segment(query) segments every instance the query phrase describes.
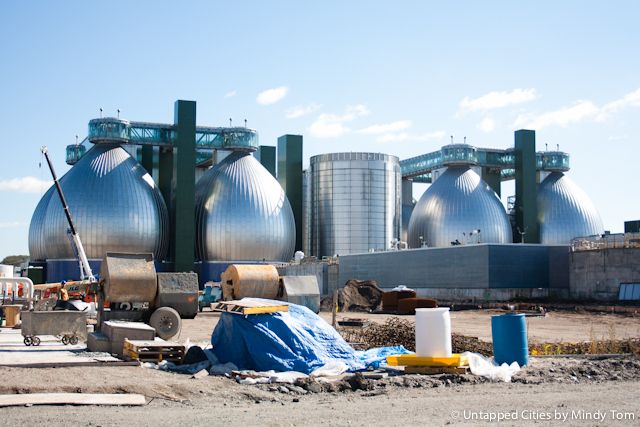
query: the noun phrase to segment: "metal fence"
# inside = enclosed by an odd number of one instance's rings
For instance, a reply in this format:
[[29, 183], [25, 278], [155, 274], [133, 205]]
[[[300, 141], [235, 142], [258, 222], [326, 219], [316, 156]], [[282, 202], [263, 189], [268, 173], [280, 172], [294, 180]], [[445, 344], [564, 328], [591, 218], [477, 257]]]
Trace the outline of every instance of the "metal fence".
[[596, 236], [592, 236], [576, 238], [571, 241], [571, 248], [573, 252], [608, 249], [623, 248], [640, 248], [640, 233], [621, 233], [617, 234], [607, 234]]

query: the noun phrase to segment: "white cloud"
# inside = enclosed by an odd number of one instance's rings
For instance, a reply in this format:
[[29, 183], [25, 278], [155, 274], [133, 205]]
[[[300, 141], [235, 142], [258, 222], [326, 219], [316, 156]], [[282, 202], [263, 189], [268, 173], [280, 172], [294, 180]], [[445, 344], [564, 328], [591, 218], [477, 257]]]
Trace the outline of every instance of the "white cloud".
[[477, 126], [477, 128], [486, 133], [490, 133], [494, 130], [496, 125], [494, 120], [490, 117], [485, 117]]
[[550, 126], [555, 125], [564, 127], [570, 124], [577, 123], [589, 119], [593, 119], [599, 122], [605, 121], [614, 114], [622, 111], [628, 108], [640, 107], [640, 88], [625, 95], [621, 98], [607, 103], [600, 107], [591, 101], [587, 100], [581, 100], [577, 101], [571, 106], [540, 114], [520, 114], [513, 125], [517, 128], [524, 127], [532, 129], [539, 129]]
[[237, 92], [236, 90], [234, 90], [227, 92], [224, 96], [224, 98], [230, 98], [236, 96]]
[[445, 136], [445, 131], [436, 131], [422, 134], [410, 134], [405, 132], [399, 133], [387, 133], [382, 135], [377, 138], [377, 142], [384, 143], [394, 142], [413, 141], [422, 141], [439, 140]]
[[586, 119], [596, 117], [599, 112], [599, 108], [593, 103], [587, 100], [582, 100], [577, 102], [572, 106], [534, 116], [522, 114], [517, 117], [514, 125], [518, 128], [522, 127], [532, 129], [539, 130], [546, 127], [555, 125], [565, 127], [570, 124], [577, 123]]
[[603, 106], [597, 118], [598, 121], [602, 121], [606, 120], [609, 116], [622, 110], [629, 107], [640, 107], [640, 88], [636, 90], [627, 94], [622, 98], [608, 103]]
[[383, 124], [379, 124], [373, 125], [359, 130], [356, 132], [363, 134], [375, 135], [388, 133], [400, 131], [408, 129], [412, 126], [412, 120], [401, 120], [397, 121]]
[[459, 105], [459, 115], [467, 112], [491, 110], [532, 101], [538, 97], [534, 88], [524, 89], [517, 88], [509, 92], [505, 91], [500, 92], [494, 91], [474, 99], [467, 97], [463, 98]]
[[287, 95], [288, 91], [288, 87], [284, 86], [280, 86], [280, 87], [268, 89], [259, 93], [256, 99], [257, 103], [263, 105], [269, 105], [274, 104], [283, 99]]
[[28, 223], [24, 222], [20, 222], [14, 221], [16, 222], [8, 222], [0, 223], [0, 229], [17, 228], [24, 227], [28, 225]]
[[52, 185], [52, 181], [41, 180], [35, 177], [29, 176], [9, 179], [4, 180], [0, 180], [0, 191], [5, 191], [27, 193], [38, 193], [47, 189]]
[[370, 112], [365, 105], [359, 104], [357, 105], [347, 107], [344, 114], [340, 115], [332, 114], [322, 114], [309, 126], [309, 131], [312, 136], [319, 138], [333, 138], [341, 136], [351, 131], [351, 129], [344, 124], [350, 122], [360, 117], [370, 114]]
[[301, 105], [293, 107], [289, 109], [285, 112], [285, 117], [288, 119], [292, 119], [301, 117], [312, 113], [320, 109], [322, 105], [316, 103], [312, 103], [305, 106]]

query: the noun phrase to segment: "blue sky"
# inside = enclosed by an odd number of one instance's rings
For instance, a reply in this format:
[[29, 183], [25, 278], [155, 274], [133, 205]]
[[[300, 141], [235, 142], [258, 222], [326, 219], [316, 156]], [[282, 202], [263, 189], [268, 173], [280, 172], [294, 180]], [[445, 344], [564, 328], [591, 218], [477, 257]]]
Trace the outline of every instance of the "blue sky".
[[[280, 134], [303, 133], [306, 157], [332, 151], [376, 151], [405, 158], [434, 150], [448, 143], [450, 134], [475, 146], [505, 148], [513, 144], [513, 130], [525, 127], [536, 129], [539, 151], [545, 143], [571, 153], [571, 178], [586, 191], [599, 209], [607, 230], [622, 232], [624, 220], [640, 219], [637, 171], [640, 102], [639, 3], [635, 1], [488, 1], [428, 2], [324, 1], [320, 2], [270, 1], [222, 2], [170, 1], [0, 1], [0, 97], [1, 153], [0, 194], [6, 205], [0, 212], [0, 256], [27, 252], [28, 222], [50, 176], [47, 168], [39, 168], [41, 145], [48, 145], [59, 175], [67, 171], [63, 148], [86, 135], [87, 121], [98, 116], [100, 107], [110, 116], [120, 107], [123, 118], [171, 123], [175, 99], [197, 100], [199, 125], [226, 125], [229, 117], [258, 130], [262, 144], [273, 145]], [[503, 196], [513, 194], [513, 185], [503, 185]]]

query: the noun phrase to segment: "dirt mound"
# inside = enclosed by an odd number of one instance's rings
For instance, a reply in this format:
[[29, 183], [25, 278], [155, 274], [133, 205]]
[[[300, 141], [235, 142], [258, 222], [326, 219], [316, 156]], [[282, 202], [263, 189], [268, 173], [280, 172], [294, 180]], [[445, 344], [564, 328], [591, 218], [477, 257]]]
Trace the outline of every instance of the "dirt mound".
[[338, 291], [338, 305], [339, 311], [371, 312], [377, 309], [381, 304], [383, 292], [378, 286], [376, 281], [358, 280], [352, 279], [347, 282], [343, 288]]
[[[415, 351], [415, 327], [414, 323], [407, 320], [394, 317], [386, 320], [386, 322], [381, 324], [372, 324], [363, 328], [358, 331], [349, 331], [348, 341], [363, 343], [366, 348], [370, 348], [387, 346], [402, 345], [409, 350]], [[452, 334], [452, 352], [459, 353], [466, 351], [476, 352], [488, 356], [493, 356], [492, 344], [481, 340], [475, 337], [471, 337], [457, 334]]]
[[[376, 281], [358, 280], [353, 279], [348, 281], [342, 289], [337, 290], [338, 298], [338, 311], [345, 312], [371, 312], [380, 308], [382, 301], [382, 297], [384, 293], [378, 286]], [[320, 309], [322, 311], [332, 311], [333, 307], [333, 295], [330, 295], [322, 299]]]

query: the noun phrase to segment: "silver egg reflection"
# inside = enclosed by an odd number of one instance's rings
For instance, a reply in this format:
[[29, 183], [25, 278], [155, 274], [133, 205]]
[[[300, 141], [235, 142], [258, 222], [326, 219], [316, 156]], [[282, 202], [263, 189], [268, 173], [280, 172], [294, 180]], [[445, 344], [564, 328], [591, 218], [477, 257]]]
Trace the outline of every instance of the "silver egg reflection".
[[[126, 150], [116, 144], [99, 144], [92, 147], [60, 180], [72, 217], [88, 258], [102, 259], [106, 251], [123, 252], [152, 252], [156, 259], [163, 259], [167, 254], [169, 226], [168, 212], [162, 196], [150, 175], [145, 170]], [[53, 186], [43, 195], [33, 214], [29, 231], [29, 252], [32, 260], [63, 259], [76, 259], [67, 234], [68, 224], [58, 195]]]
[[595, 206], [583, 190], [561, 172], [553, 172], [547, 176], [539, 186], [537, 199], [538, 207], [538, 219], [540, 227], [540, 243], [545, 244], [569, 244], [573, 238], [597, 235], [601, 235], [604, 231], [603, 223]]
[[499, 243], [512, 243], [511, 227], [505, 209], [496, 194], [480, 177], [476, 172], [466, 166], [451, 166], [427, 189], [414, 208], [408, 227], [408, 243], [411, 248], [426, 246], [433, 247], [445, 247], [454, 244]]
[[292, 209], [281, 186], [271, 174], [248, 152], [237, 151], [232, 153], [222, 161], [206, 172], [196, 185], [196, 250], [198, 258], [204, 261], [233, 260], [237, 261], [244, 260], [287, 261], [293, 257], [295, 246], [295, 224]]

